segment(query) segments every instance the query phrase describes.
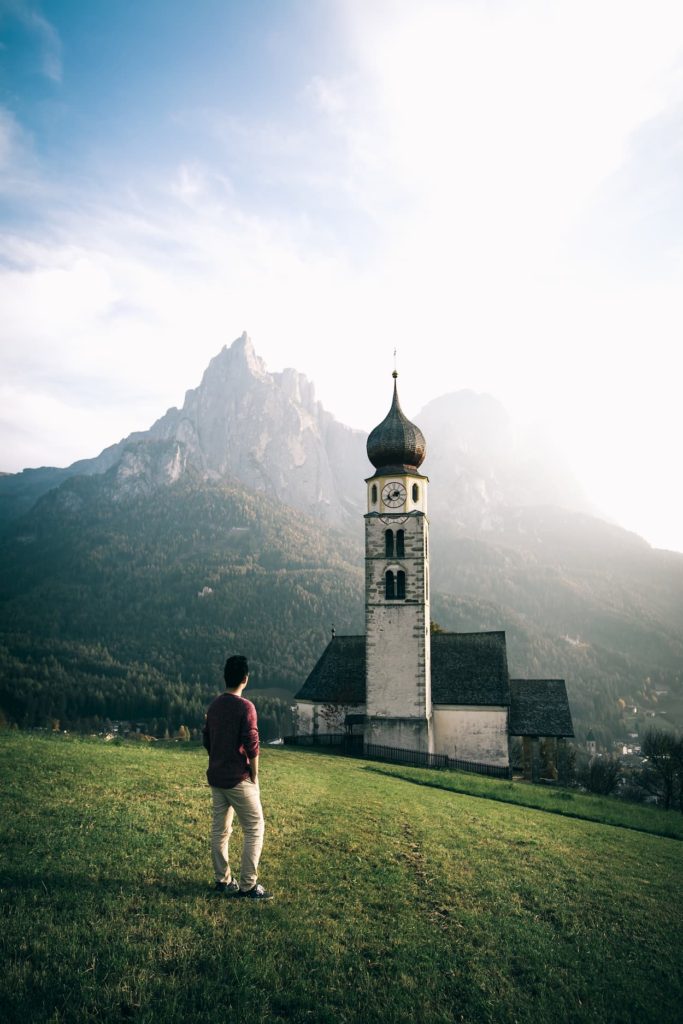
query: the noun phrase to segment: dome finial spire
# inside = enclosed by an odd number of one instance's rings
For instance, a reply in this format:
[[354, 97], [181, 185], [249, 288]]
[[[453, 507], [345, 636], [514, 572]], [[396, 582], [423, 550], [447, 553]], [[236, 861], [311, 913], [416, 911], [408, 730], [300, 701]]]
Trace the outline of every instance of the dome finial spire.
[[396, 361], [397, 354], [397, 350], [398, 349], [394, 348], [393, 357], [394, 355], [394, 366], [392, 376], [395, 381], [398, 376], [397, 367], [397, 359]]
[[397, 389], [397, 380], [398, 373], [395, 368], [392, 374], [394, 380], [393, 397], [391, 407], [385, 419], [371, 431], [367, 441], [367, 453], [370, 461], [377, 471], [406, 472], [415, 473], [424, 460], [426, 452], [426, 443], [423, 435], [417, 426], [409, 421], [401, 409]]

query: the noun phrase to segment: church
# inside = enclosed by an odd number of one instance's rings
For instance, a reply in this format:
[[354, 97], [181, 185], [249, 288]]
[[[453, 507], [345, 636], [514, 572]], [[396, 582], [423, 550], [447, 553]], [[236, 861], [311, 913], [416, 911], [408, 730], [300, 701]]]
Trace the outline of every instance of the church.
[[509, 678], [505, 632], [458, 633], [430, 632], [428, 477], [419, 472], [426, 455], [426, 441], [420, 429], [406, 418], [399, 404], [395, 370], [393, 400], [387, 417], [369, 434], [366, 451], [375, 471], [367, 480], [367, 511], [365, 515], [365, 636], [334, 636], [295, 698], [297, 735], [302, 741], [337, 735], [357, 736], [366, 752], [414, 752], [417, 760], [465, 763], [509, 772], [511, 738], [522, 737], [530, 778], [539, 777], [539, 741], [554, 745], [554, 764], [560, 762], [563, 739], [574, 735], [564, 679], [525, 680]]

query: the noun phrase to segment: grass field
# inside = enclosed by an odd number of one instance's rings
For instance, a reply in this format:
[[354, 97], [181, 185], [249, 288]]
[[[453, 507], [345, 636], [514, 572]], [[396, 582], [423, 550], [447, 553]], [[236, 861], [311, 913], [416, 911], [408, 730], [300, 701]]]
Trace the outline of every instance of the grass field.
[[[150, 747], [4, 733], [0, 738], [2, 816], [0, 1016], [7, 1022], [71, 1021], [248, 1022], [472, 1022], [615, 1022], [680, 1022], [683, 999], [683, 842], [613, 823], [608, 825], [504, 802], [495, 795], [510, 783], [476, 779], [478, 796], [418, 784], [382, 766], [286, 749], [263, 751], [261, 788], [268, 822], [261, 879], [277, 898], [263, 906], [211, 896], [208, 844], [209, 793], [204, 781], [205, 754], [194, 746]], [[449, 773], [433, 773], [445, 784]]]
[[519, 781], [497, 781], [492, 784], [490, 779], [469, 773], [433, 770], [383, 764], [376, 764], [368, 769], [416, 784], [491, 800], [514, 804], [565, 816], [642, 831], [655, 835], [683, 840], [683, 814], [667, 812], [659, 808], [621, 801], [616, 799], [554, 786], [534, 785]]

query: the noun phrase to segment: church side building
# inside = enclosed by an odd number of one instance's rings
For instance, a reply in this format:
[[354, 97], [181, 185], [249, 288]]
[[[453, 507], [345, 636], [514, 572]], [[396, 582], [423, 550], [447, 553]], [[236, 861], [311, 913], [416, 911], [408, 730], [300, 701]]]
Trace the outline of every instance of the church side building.
[[537, 750], [539, 737], [559, 739], [574, 735], [564, 680], [509, 680], [504, 632], [430, 634], [428, 479], [420, 470], [426, 454], [426, 442], [419, 428], [408, 420], [400, 408], [395, 371], [393, 397], [388, 415], [369, 435], [366, 452], [375, 471], [367, 480], [367, 511], [365, 515], [365, 636], [334, 636], [296, 697], [298, 735], [313, 738], [327, 734], [362, 735], [364, 748], [388, 747], [508, 768], [510, 762], [509, 743], [511, 736], [523, 736]]

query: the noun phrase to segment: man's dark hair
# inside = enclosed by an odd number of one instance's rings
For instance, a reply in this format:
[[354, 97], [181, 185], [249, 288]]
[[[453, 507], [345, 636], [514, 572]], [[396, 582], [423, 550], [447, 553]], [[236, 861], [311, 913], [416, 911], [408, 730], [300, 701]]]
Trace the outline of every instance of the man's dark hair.
[[238, 686], [249, 672], [249, 667], [246, 657], [240, 655], [236, 655], [228, 658], [225, 664], [224, 671], [224, 679], [227, 688], [232, 689]]

